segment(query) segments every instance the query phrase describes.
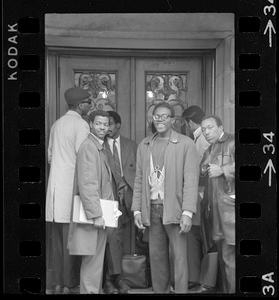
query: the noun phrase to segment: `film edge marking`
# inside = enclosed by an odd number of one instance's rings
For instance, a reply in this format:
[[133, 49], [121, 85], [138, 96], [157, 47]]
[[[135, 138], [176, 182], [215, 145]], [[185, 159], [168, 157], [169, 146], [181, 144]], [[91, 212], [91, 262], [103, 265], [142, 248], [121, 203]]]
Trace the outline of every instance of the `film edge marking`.
[[[12, 70], [18, 67], [18, 60], [15, 58], [9, 58], [8, 62], [7, 63], [8, 67]], [[17, 56], [18, 54], [18, 50], [16, 47], [12, 46], [8, 48], [8, 56]], [[14, 28], [17, 27], [18, 23], [14, 23], [16, 24], [10, 25], [8, 23], [8, 32], [18, 32], [18, 30]], [[8, 42], [12, 43], [16, 45], [18, 44], [16, 40], [18, 36], [19, 35], [15, 35], [8, 38]], [[17, 71], [13, 72], [14, 73], [9, 74], [8, 80], [17, 80]]]

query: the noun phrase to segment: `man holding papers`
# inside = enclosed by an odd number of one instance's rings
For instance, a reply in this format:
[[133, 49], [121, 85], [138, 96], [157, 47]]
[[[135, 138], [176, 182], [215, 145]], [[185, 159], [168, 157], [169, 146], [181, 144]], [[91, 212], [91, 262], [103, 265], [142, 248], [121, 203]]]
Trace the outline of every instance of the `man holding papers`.
[[104, 256], [107, 238], [107, 232], [105, 229], [105, 223], [101, 206], [100, 199], [105, 199], [114, 200], [112, 185], [112, 177], [103, 146], [103, 142], [109, 127], [109, 114], [101, 109], [90, 113], [90, 133], [85, 141], [81, 145], [77, 157], [73, 196], [79, 195], [85, 212], [86, 218], [93, 220], [93, 224], [85, 224], [73, 222], [73, 217], [71, 221], [68, 239], [68, 247], [71, 255], [82, 255], [82, 260], [80, 274], [80, 294], [97, 294], [101, 291], [103, 271], [103, 266]]

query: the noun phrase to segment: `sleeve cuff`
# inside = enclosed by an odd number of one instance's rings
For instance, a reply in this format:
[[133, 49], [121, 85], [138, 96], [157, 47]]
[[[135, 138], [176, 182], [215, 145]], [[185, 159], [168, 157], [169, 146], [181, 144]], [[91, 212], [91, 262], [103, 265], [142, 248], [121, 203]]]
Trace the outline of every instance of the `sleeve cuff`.
[[182, 215], [186, 215], [190, 217], [191, 218], [192, 218], [193, 214], [192, 212], [187, 211], [183, 211]]
[[134, 216], [137, 216], [135, 215], [142, 213], [139, 211], [134, 211]]

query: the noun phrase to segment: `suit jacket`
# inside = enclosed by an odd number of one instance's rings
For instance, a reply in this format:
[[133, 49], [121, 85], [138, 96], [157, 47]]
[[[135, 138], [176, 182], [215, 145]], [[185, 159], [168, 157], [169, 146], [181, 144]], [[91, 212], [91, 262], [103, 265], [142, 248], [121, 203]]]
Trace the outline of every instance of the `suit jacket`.
[[[136, 142], [130, 139], [120, 136], [121, 159], [122, 166], [123, 172], [123, 176], [130, 189], [128, 189], [126, 193], [124, 198], [125, 204], [129, 214], [131, 213], [132, 197], [132, 192], [134, 187], [134, 183], [136, 170], [136, 164], [137, 146]], [[107, 139], [105, 142], [105, 147], [107, 151], [107, 156], [110, 167], [114, 178], [116, 178], [116, 172], [114, 162], [113, 155], [111, 151]]]
[[[99, 199], [114, 199], [114, 196], [112, 188], [112, 176], [105, 152], [103, 147], [92, 134], [89, 134], [87, 139], [82, 144], [78, 152], [75, 173], [73, 196], [79, 194], [85, 211], [86, 217], [89, 219], [102, 216], [102, 211]], [[98, 229], [94, 228], [91, 224], [83, 224], [73, 223], [71, 216], [71, 218], [68, 239], [68, 247], [71, 255], [93, 255], [96, 253], [96, 249], [98, 234]], [[71, 212], [72, 217], [73, 212]]]

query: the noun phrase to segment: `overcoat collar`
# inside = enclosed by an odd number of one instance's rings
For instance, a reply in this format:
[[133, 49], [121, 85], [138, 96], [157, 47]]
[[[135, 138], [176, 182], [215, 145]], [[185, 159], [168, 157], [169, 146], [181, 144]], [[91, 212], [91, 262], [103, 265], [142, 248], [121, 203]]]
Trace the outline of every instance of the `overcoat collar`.
[[88, 138], [92, 140], [98, 149], [98, 150], [102, 150], [104, 148], [103, 145], [101, 145], [99, 141], [91, 134], [90, 135], [89, 133]]
[[224, 132], [223, 136], [217, 141], [221, 143], [222, 143], [226, 141], [230, 135], [229, 133]]
[[104, 146], [99, 143], [99, 141], [91, 134], [89, 134], [88, 137], [96, 146], [99, 151], [104, 150], [104, 151], [101, 152], [103, 152], [103, 156], [105, 164], [110, 174], [111, 174], [110, 164], [109, 166], [107, 155], [106, 155]]

